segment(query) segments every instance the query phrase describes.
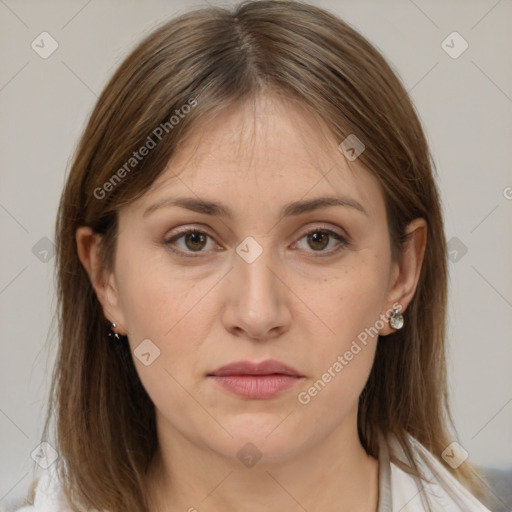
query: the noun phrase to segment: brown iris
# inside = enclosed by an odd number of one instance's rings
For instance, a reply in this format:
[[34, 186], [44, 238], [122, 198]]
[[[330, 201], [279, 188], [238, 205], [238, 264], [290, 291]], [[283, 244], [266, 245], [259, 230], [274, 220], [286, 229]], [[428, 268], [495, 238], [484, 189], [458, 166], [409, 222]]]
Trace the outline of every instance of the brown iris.
[[[314, 249], [323, 249], [327, 246], [329, 237], [329, 234], [320, 232], [315, 232], [307, 235], [308, 237], [308, 242], [310, 246]], [[316, 245], [319, 244], [320, 246]]]
[[193, 232], [185, 234], [185, 243], [188, 249], [193, 251], [197, 251], [203, 249], [205, 244], [206, 244], [206, 240], [207, 236], [199, 232]]

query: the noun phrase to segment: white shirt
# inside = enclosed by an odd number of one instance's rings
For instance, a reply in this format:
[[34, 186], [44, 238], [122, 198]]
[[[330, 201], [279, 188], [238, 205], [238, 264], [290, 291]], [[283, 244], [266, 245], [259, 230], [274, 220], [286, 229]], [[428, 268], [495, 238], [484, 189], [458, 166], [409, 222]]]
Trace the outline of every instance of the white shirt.
[[380, 443], [379, 462], [379, 499], [377, 512], [428, 512], [424, 501], [427, 496], [433, 512], [491, 512], [481, 503], [420, 443], [408, 434], [408, 440], [417, 463], [421, 472], [429, 481], [428, 483], [404, 471], [388, 459], [390, 453], [406, 463], [407, 459], [395, 436], [388, 437], [388, 443]]
[[[424, 475], [431, 481], [427, 484], [401, 469], [389, 459], [389, 452], [402, 461], [406, 460], [405, 456], [394, 436], [390, 436], [387, 443], [380, 443], [379, 462], [379, 496], [377, 512], [429, 512], [423, 500], [428, 496], [433, 512], [491, 512], [482, 504], [437, 461], [431, 453], [421, 444], [411, 436], [408, 437], [418, 464]], [[33, 506], [25, 506], [14, 512], [72, 512], [70, 508], [56, 475], [54, 463], [42, 475], [36, 487]]]

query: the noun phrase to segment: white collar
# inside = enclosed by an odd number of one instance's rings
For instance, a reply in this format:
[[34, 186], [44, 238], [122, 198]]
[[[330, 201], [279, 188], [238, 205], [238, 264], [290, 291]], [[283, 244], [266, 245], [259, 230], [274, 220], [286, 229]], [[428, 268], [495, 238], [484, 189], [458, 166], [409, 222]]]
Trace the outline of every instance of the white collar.
[[381, 435], [379, 442], [379, 499], [377, 512], [428, 512], [427, 500], [429, 501], [433, 512], [491, 512], [476, 499], [425, 447], [408, 433], [407, 439], [421, 472], [429, 480], [426, 481], [406, 472], [390, 460], [390, 454], [408, 465], [406, 455], [395, 435], [389, 435], [386, 443]]

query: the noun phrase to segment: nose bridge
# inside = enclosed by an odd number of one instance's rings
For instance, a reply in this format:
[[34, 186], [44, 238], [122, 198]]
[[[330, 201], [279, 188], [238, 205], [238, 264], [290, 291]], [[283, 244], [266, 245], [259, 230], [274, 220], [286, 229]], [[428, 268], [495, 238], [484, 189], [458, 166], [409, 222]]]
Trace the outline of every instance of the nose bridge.
[[256, 306], [261, 310], [275, 308], [276, 296], [279, 292], [276, 288], [279, 286], [275, 276], [271, 269], [275, 264], [275, 260], [273, 251], [269, 244], [262, 245], [262, 236], [258, 241], [255, 237], [249, 236], [240, 243], [236, 251], [239, 257], [237, 264], [241, 286], [239, 291], [241, 300], [245, 300], [249, 311]]
[[273, 250], [267, 243], [264, 247], [255, 237], [250, 236], [243, 240], [236, 249], [238, 257], [235, 261], [231, 282], [237, 283], [232, 287], [228, 319], [231, 328], [236, 327], [245, 331], [251, 337], [263, 338], [277, 327], [282, 328], [289, 320], [289, 314], [286, 302], [286, 288], [279, 278], [279, 266]]

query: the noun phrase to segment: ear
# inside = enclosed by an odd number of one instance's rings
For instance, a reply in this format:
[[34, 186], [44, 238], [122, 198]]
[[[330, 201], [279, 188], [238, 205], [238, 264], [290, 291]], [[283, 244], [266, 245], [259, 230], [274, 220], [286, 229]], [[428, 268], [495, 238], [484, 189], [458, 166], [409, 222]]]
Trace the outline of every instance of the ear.
[[[413, 297], [415, 293], [421, 270], [426, 246], [427, 234], [427, 224], [424, 218], [417, 218], [410, 222], [406, 228], [407, 238], [403, 248], [402, 263], [394, 262], [391, 274], [388, 293], [385, 302], [387, 310], [383, 313], [388, 319], [392, 310], [396, 308], [403, 314]], [[384, 328], [378, 333], [383, 336], [390, 334], [396, 331], [387, 321]], [[396, 307], [398, 303], [402, 308]]]
[[113, 332], [126, 335], [124, 319], [120, 305], [119, 295], [115, 281], [114, 273], [108, 273], [101, 267], [99, 255], [99, 248], [101, 240], [101, 234], [95, 233], [91, 227], [85, 226], [81, 226], [76, 231], [75, 235], [79, 259], [87, 272], [92, 285], [103, 310], [106, 319], [118, 325]]

